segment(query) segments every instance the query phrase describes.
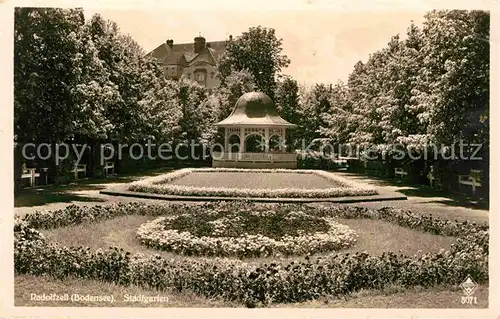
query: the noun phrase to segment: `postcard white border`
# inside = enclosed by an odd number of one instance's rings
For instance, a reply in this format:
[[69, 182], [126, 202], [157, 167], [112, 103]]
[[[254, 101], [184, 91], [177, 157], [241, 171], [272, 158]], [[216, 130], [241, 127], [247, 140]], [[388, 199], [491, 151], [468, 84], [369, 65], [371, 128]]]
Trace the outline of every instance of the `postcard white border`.
[[[13, 124], [13, 10], [15, 6], [77, 7], [108, 8], [128, 10], [132, 9], [149, 10], [167, 6], [171, 10], [233, 10], [275, 10], [387, 11], [426, 11], [434, 9], [476, 9], [491, 10], [491, 52], [490, 111], [492, 123], [499, 123], [499, 86], [500, 0], [485, 1], [469, 0], [442, 1], [402, 0], [369, 1], [275, 0], [234, 1], [229, 0], [207, 1], [186, 0], [180, 1], [128, 0], [46, 1], [12, 1], [0, 0], [0, 99], [1, 103], [0, 130], [0, 150], [3, 150], [0, 171], [1, 186], [0, 191], [1, 254], [0, 273], [0, 316], [11, 317], [95, 317], [111, 317], [206, 318], [249, 318], [262, 317], [317, 318], [347, 317], [352, 318], [385, 318], [390, 317], [409, 318], [437, 317], [442, 318], [498, 318], [500, 314], [499, 273], [500, 235], [498, 231], [500, 218], [498, 211], [499, 202], [495, 196], [491, 196], [490, 211], [490, 254], [489, 309], [309, 309], [305, 308], [255, 309], [235, 308], [221, 309], [199, 308], [163, 308], [159, 309], [133, 308], [18, 307], [13, 306], [13, 222], [13, 157], [9, 151], [12, 147]], [[498, 136], [499, 128], [491, 124], [491, 194], [499, 194], [499, 167], [493, 164], [500, 162], [499, 144], [492, 141]]]

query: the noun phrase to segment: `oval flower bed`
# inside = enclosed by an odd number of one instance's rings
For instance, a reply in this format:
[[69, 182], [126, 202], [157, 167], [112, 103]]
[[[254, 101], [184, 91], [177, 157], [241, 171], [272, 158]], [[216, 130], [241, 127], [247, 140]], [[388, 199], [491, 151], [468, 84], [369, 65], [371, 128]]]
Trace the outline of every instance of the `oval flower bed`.
[[210, 298], [217, 297], [244, 303], [249, 306], [307, 301], [327, 295], [344, 296], [362, 289], [380, 289], [395, 285], [405, 287], [417, 286], [430, 287], [443, 284], [458, 285], [469, 275], [478, 283], [487, 283], [489, 278], [488, 260], [489, 226], [466, 222], [450, 221], [395, 208], [371, 209], [353, 206], [308, 207], [300, 205], [275, 205], [275, 210], [293, 211], [302, 210], [309, 215], [321, 217], [358, 218], [382, 220], [413, 229], [440, 235], [455, 236], [457, 240], [450, 250], [409, 256], [388, 252], [373, 257], [366, 253], [342, 254], [333, 253], [324, 256], [300, 258], [294, 261], [284, 260], [263, 264], [250, 264], [238, 259], [218, 258], [166, 258], [156, 255], [131, 254], [118, 248], [92, 250], [86, 247], [66, 247], [50, 242], [37, 230], [87, 223], [116, 217], [134, 214], [153, 216], [170, 216], [203, 210], [226, 209], [256, 211], [261, 206], [246, 202], [238, 202], [230, 205], [222, 202], [199, 205], [185, 205], [175, 204], [149, 205], [145, 203], [132, 203], [85, 207], [71, 206], [60, 210], [28, 214], [22, 218], [17, 218], [14, 227], [14, 264], [15, 274], [45, 275], [60, 279], [71, 278], [91, 279], [125, 285], [134, 285], [157, 290], [168, 290], [193, 292]]
[[[170, 173], [133, 182], [128, 187], [129, 191], [141, 192], [168, 195], [195, 196], [247, 197], [282, 198], [326, 198], [350, 196], [365, 196], [378, 194], [375, 188], [367, 185], [356, 182], [333, 173], [320, 170], [288, 169], [248, 169], [226, 168], [185, 168]], [[204, 187], [180, 185], [168, 184], [171, 182], [194, 172], [207, 172], [218, 173], [231, 172], [254, 173], [266, 173], [271, 174], [275, 172], [294, 174], [314, 174], [334, 183], [340, 186], [338, 187], [305, 189], [306, 188], [281, 188], [269, 189], [245, 188], [244, 186], [235, 188], [229, 187]]]
[[140, 226], [136, 233], [138, 239], [144, 244], [149, 247], [190, 256], [237, 256], [241, 258], [256, 257], [301, 255], [332, 251], [349, 247], [356, 242], [356, 233], [346, 225], [342, 225], [336, 222], [331, 218], [323, 218], [309, 215], [301, 211], [260, 210], [254, 211], [243, 210], [235, 212], [223, 210], [214, 210], [191, 214], [182, 214], [177, 216], [161, 217]]

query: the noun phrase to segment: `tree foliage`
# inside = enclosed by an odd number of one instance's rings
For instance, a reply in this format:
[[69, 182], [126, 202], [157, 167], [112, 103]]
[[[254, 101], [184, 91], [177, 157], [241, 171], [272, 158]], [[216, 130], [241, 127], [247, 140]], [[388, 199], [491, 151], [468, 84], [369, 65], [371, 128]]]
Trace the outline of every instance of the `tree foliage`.
[[[18, 141], [61, 141], [72, 135], [76, 129], [80, 129], [84, 124], [79, 120], [85, 112], [84, 107], [74, 101], [73, 90], [80, 82], [80, 74], [83, 70], [85, 62], [80, 51], [83, 45], [79, 37], [81, 29], [84, 23], [84, 18], [82, 10], [45, 9], [17, 8], [15, 12], [14, 49], [14, 80], [15, 136]], [[90, 55], [95, 53], [88, 49]]]
[[[301, 123], [299, 104], [300, 95], [299, 90], [299, 86], [296, 80], [289, 76], [284, 76], [278, 82], [275, 97], [275, 103], [278, 111], [281, 117], [289, 122], [297, 125], [297, 124]], [[286, 144], [293, 148], [297, 143], [298, 139], [298, 132], [294, 129], [288, 129], [286, 132]]]
[[259, 26], [249, 28], [248, 32], [243, 32], [240, 36], [235, 39], [227, 42], [225, 51], [218, 62], [218, 68], [223, 82], [225, 82], [227, 77], [234, 71], [249, 71], [253, 76], [257, 89], [274, 98], [276, 86], [276, 78], [279, 73], [291, 63], [286, 55], [282, 54], [282, 39], [276, 38], [275, 29]]
[[430, 11], [425, 17], [423, 29], [411, 24], [403, 41], [395, 35], [386, 47], [372, 54], [366, 63], [358, 62], [349, 77], [347, 84], [347, 93], [339, 91], [334, 93], [334, 99], [341, 102], [333, 103], [331, 110], [325, 114], [326, 124], [321, 130], [324, 136], [332, 138], [342, 143], [389, 144], [399, 142], [422, 145], [430, 141], [450, 145], [462, 138], [468, 142], [487, 141], [489, 102], [489, 13], [481, 11], [450, 10], [452, 11]]
[[[323, 136], [340, 143], [362, 144], [376, 146], [381, 150], [397, 142], [421, 152], [425, 150], [439, 155], [428, 160], [433, 165], [434, 158], [438, 158], [441, 172], [450, 176], [458, 171], [466, 174], [469, 168], [483, 168], [487, 180], [489, 143], [489, 13], [482, 11], [443, 10], [426, 13], [422, 29], [411, 23], [403, 40], [398, 36], [392, 37], [386, 47], [372, 54], [365, 63], [358, 62], [349, 76], [345, 89], [332, 91], [332, 108], [323, 115], [324, 122], [320, 130]], [[460, 141], [465, 144], [482, 143], [482, 161], [442, 160], [442, 146], [451, 147]]]
[[68, 141], [86, 143], [99, 140], [113, 142], [141, 141], [150, 138], [161, 140], [172, 140], [181, 133], [179, 123], [183, 115], [179, 102], [180, 86], [164, 78], [161, 68], [151, 58], [145, 57], [142, 49], [130, 36], [121, 34], [116, 23], [104, 20], [101, 16], [95, 15], [85, 23], [83, 10], [42, 8], [17, 8], [15, 14], [15, 130], [16, 140], [20, 142], [35, 141], [49, 143]]

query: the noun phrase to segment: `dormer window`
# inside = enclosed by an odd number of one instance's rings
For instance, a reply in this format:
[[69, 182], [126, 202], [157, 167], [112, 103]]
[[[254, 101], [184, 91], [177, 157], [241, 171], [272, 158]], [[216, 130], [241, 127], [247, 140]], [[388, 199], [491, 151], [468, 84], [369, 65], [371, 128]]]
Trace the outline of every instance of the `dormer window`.
[[198, 83], [202, 85], [206, 85], [207, 75], [207, 71], [204, 69], [196, 69], [194, 73], [194, 80], [198, 82]]
[[196, 73], [196, 81], [200, 82], [204, 82], [205, 80], [205, 73], [201, 72], [197, 72], [199, 73]]

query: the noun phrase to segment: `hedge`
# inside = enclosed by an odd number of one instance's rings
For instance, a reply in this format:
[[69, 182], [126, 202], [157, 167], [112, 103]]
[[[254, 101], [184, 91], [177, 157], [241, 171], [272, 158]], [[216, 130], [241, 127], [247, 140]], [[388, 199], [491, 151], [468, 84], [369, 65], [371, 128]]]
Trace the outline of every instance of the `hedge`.
[[[326, 295], [342, 296], [363, 289], [382, 289], [385, 285], [418, 286], [428, 287], [440, 284], [458, 285], [469, 274], [477, 283], [488, 282], [488, 226], [465, 222], [453, 222], [394, 208], [372, 209], [350, 206], [341, 206], [314, 208], [301, 206], [308, 213], [314, 212], [321, 216], [337, 216], [345, 218], [365, 218], [380, 219], [406, 227], [443, 235], [458, 236], [457, 241], [450, 250], [411, 256], [398, 255], [390, 251], [379, 256], [371, 256], [366, 253], [342, 254], [332, 254], [293, 261], [279, 261], [268, 264], [254, 265], [236, 259], [204, 258], [165, 259], [157, 255], [148, 256], [140, 254], [133, 256], [129, 253], [117, 248], [93, 251], [86, 247], [65, 247], [46, 241], [43, 236], [35, 227], [46, 228], [71, 225], [129, 214], [164, 215], [220, 205], [229, 205], [236, 209], [241, 206], [248, 208], [251, 203], [211, 203], [200, 206], [170, 205], [150, 205], [143, 203], [132, 203], [88, 208], [72, 206], [55, 212], [29, 214], [23, 219], [17, 219], [15, 226], [15, 274], [49, 275], [61, 279], [72, 277], [98, 280], [126, 285], [134, 285], [161, 290], [191, 291], [207, 297], [219, 297], [244, 303], [248, 306], [265, 305], [269, 303], [286, 303], [310, 300]], [[289, 205], [292, 210], [299, 205]], [[50, 224], [50, 217], [57, 222]], [[260, 205], [251, 208], [259, 209]]]

